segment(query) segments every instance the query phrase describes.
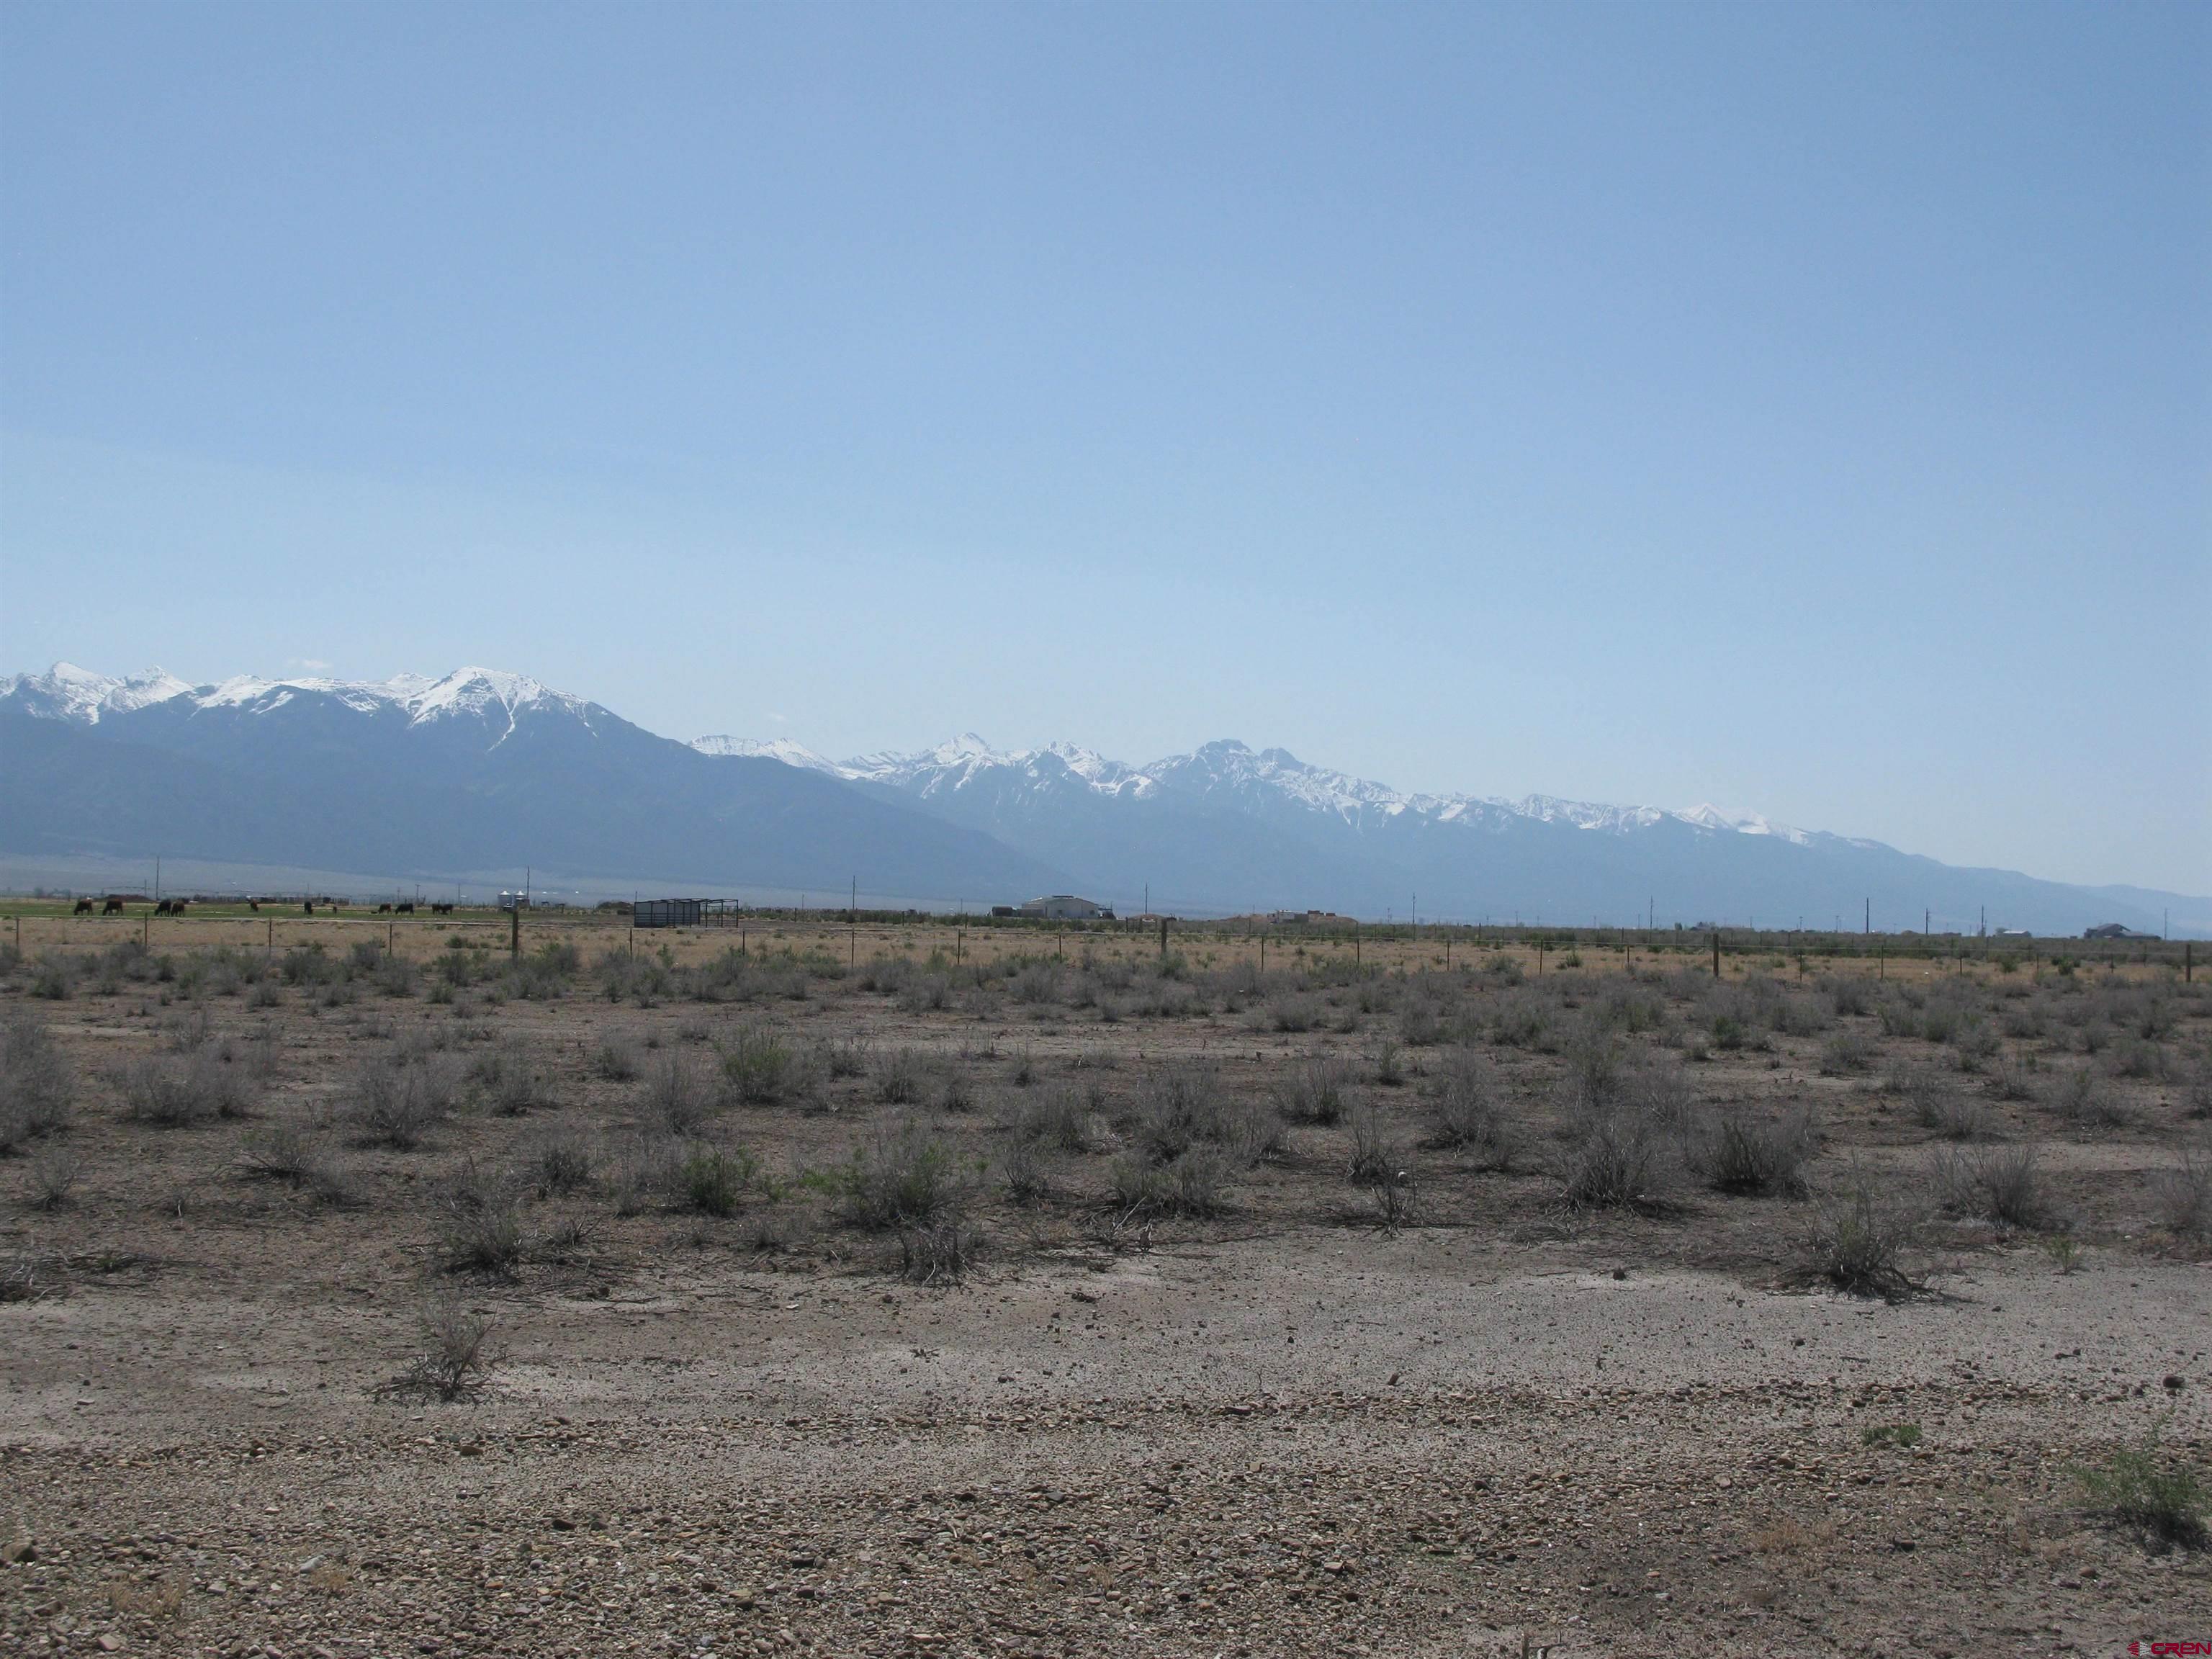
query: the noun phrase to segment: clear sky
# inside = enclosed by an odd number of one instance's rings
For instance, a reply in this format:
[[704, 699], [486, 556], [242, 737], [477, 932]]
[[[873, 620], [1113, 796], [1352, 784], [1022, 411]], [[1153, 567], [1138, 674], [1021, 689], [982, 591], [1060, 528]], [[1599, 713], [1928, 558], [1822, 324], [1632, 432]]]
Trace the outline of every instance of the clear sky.
[[1229, 735], [1407, 787], [1748, 808], [1960, 861], [2212, 893], [2212, 7], [1026, 7], [49, 6], [0, 6], [0, 666], [384, 675], [477, 663], [525, 671], [670, 735], [790, 736], [830, 753], [919, 746], [969, 727], [1005, 747], [1067, 738], [1136, 762]]

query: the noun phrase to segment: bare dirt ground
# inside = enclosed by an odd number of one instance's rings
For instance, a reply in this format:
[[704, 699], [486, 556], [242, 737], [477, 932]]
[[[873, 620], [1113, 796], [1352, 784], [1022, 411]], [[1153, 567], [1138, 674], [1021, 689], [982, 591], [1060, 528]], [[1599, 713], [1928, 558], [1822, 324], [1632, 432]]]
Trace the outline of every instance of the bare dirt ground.
[[[572, 937], [508, 963], [491, 930], [333, 928], [309, 945], [170, 933], [149, 951], [85, 923], [6, 958], [7, 1097], [0, 1104], [0, 1651], [209, 1654], [2112, 1654], [2212, 1637], [2212, 1561], [2177, 1511], [2163, 1530], [2084, 1479], [2156, 1434], [2151, 1471], [2210, 1465], [2212, 998], [2169, 975], [2043, 963], [1868, 980], [1775, 958], [1569, 957], [1472, 947], [1352, 963], [1333, 950], [1268, 962], [1231, 941], [1017, 944], [914, 929], [854, 944], [835, 932], [642, 943]], [[488, 1369], [457, 1371], [455, 1397], [391, 1385], [437, 1348], [425, 1318], [484, 1334]], [[1888, 1298], [1836, 1287], [1838, 1223], [1876, 1222]]]

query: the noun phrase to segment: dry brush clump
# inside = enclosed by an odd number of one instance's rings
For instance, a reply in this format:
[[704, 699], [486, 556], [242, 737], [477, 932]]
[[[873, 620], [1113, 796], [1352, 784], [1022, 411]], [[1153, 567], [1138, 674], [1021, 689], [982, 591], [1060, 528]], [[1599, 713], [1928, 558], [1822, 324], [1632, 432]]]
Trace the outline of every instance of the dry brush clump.
[[29, 1009], [18, 1007], [0, 1018], [0, 1156], [13, 1154], [28, 1143], [58, 1133], [69, 1123], [76, 1091], [75, 1074], [40, 1018]]
[[407, 1047], [368, 1058], [356, 1069], [342, 1098], [338, 1115], [355, 1146], [386, 1147], [403, 1152], [416, 1150], [432, 1128], [453, 1114], [460, 1088], [459, 1069], [449, 1055]]
[[1648, 1114], [1628, 1103], [1580, 1109], [1573, 1120], [1560, 1173], [1564, 1194], [1569, 1203], [1583, 1208], [1642, 1207], [1656, 1202], [1664, 1143], [1657, 1124]]
[[1123, 1212], [1211, 1218], [1227, 1209], [1227, 1190], [1234, 1173], [1231, 1160], [1218, 1146], [1191, 1143], [1164, 1161], [1133, 1151], [1115, 1158], [1109, 1174], [1109, 1197]]
[[2153, 1180], [2153, 1193], [2161, 1225], [2177, 1238], [2196, 1248], [2212, 1244], [2212, 1159], [2193, 1149], [2185, 1150], [2178, 1164], [2157, 1172]]
[[240, 1164], [247, 1175], [286, 1184], [322, 1203], [336, 1205], [349, 1202], [355, 1194], [351, 1172], [336, 1149], [322, 1136], [296, 1123], [279, 1123], [252, 1130], [243, 1139]]
[[1346, 1174], [1355, 1184], [1370, 1185], [1392, 1177], [1406, 1161], [1391, 1120], [1372, 1103], [1363, 1102], [1354, 1107], [1348, 1121], [1352, 1147]]
[[1045, 1142], [1065, 1152], [1079, 1153], [1093, 1151], [1099, 1139], [1099, 1115], [1103, 1105], [1103, 1093], [1095, 1084], [1085, 1088], [1064, 1084], [1052, 1085], [1022, 1100], [1016, 1109], [1012, 1127], [1016, 1138], [1027, 1142]]
[[30, 1159], [27, 1199], [33, 1207], [51, 1212], [66, 1206], [83, 1170], [83, 1159], [67, 1146], [51, 1145], [41, 1148]]
[[876, 1058], [872, 1075], [873, 1092], [878, 1100], [887, 1104], [908, 1106], [921, 1103], [929, 1085], [929, 1069], [924, 1058], [915, 1048], [902, 1045], [884, 1051]]
[[1933, 1184], [1945, 1208], [2004, 1227], [2030, 1230], [2043, 1226], [2050, 1218], [2042, 1184], [2039, 1155], [2032, 1143], [1966, 1146], [1942, 1146], [1931, 1150], [1929, 1168]]
[[696, 1134], [711, 1114], [715, 1103], [714, 1087], [696, 1062], [678, 1051], [661, 1054], [648, 1068], [641, 1094], [645, 1117], [665, 1133], [686, 1137]]
[[684, 1138], [666, 1131], [647, 1128], [620, 1140], [607, 1160], [606, 1188], [615, 1213], [623, 1216], [638, 1215], [676, 1199], [681, 1188], [682, 1170], [688, 1143]]
[[1825, 1196], [1814, 1206], [1800, 1237], [1798, 1273], [1806, 1280], [1825, 1283], [1846, 1293], [1897, 1301], [1919, 1293], [1923, 1286], [1907, 1267], [1908, 1256], [1917, 1246], [1924, 1228], [1917, 1202], [1881, 1177], [1863, 1170], [1853, 1173], [1842, 1190]]
[[556, 1103], [550, 1083], [534, 1048], [522, 1039], [509, 1039], [478, 1055], [470, 1066], [470, 1079], [483, 1108], [495, 1115], [519, 1116]]
[[444, 1401], [473, 1401], [493, 1383], [493, 1373], [504, 1360], [491, 1318], [448, 1298], [434, 1304], [422, 1316], [422, 1332], [426, 1347], [402, 1371], [373, 1390], [377, 1395], [428, 1399]]
[[786, 1039], [764, 1023], [741, 1027], [719, 1049], [725, 1096], [735, 1103], [748, 1105], [775, 1104], [801, 1092], [805, 1079], [798, 1054]]
[[632, 1034], [623, 1030], [603, 1034], [592, 1052], [592, 1070], [601, 1079], [612, 1082], [635, 1081], [641, 1074], [644, 1065], [639, 1040]]
[[854, 1148], [843, 1168], [832, 1179], [848, 1222], [870, 1231], [895, 1232], [898, 1239], [902, 1276], [915, 1283], [940, 1284], [959, 1280], [971, 1265], [981, 1242], [980, 1231], [968, 1223], [966, 1212], [972, 1196], [972, 1171], [954, 1150], [916, 1122], [910, 1121]]
[[1629, 1065], [1608, 1031], [1586, 1028], [1571, 1045], [1561, 1091], [1568, 1121], [1560, 1172], [1564, 1194], [1569, 1202], [1581, 1208], [1645, 1207], [1659, 1201], [1667, 1156], [1664, 1130], [1681, 1125], [1692, 1106], [1678, 1069], [1650, 1060]]
[[599, 1163], [593, 1146], [585, 1135], [573, 1128], [562, 1127], [548, 1131], [525, 1145], [520, 1164], [533, 1191], [541, 1200], [565, 1196], [589, 1187]]
[[1281, 1119], [1266, 1102], [1237, 1097], [1224, 1088], [1213, 1070], [1194, 1063], [1157, 1067], [1140, 1086], [1127, 1128], [1138, 1148], [1156, 1164], [1166, 1164], [1195, 1146], [1210, 1146], [1243, 1168], [1283, 1149], [1284, 1128]]
[[527, 1253], [521, 1213], [511, 1181], [496, 1173], [484, 1170], [470, 1158], [436, 1196], [435, 1230], [439, 1264], [449, 1273], [474, 1273], [504, 1279], [514, 1277]]
[[1883, 1085], [1899, 1096], [1916, 1124], [1954, 1142], [1991, 1139], [1995, 1130], [1990, 1114], [1981, 1103], [1964, 1095], [1953, 1080], [1929, 1066], [1904, 1066], [1893, 1069]]
[[1430, 1104], [1431, 1127], [1427, 1142], [1432, 1147], [1469, 1153], [1479, 1169], [1509, 1172], [1522, 1150], [1522, 1134], [1507, 1096], [1505, 1084], [1494, 1067], [1472, 1051], [1455, 1051], [1445, 1063]]
[[2119, 1127], [2130, 1121], [2130, 1113], [2109, 1083], [2086, 1066], [2070, 1073], [2048, 1098], [2051, 1108], [2063, 1122], [2076, 1129]]
[[1276, 1079], [1271, 1091], [1275, 1108], [1283, 1118], [1296, 1124], [1333, 1125], [1344, 1117], [1356, 1094], [1357, 1073], [1347, 1062], [1333, 1057], [1316, 1055], [1297, 1062]]
[[955, 1215], [928, 1224], [904, 1229], [898, 1233], [902, 1277], [910, 1282], [924, 1285], [954, 1284], [962, 1279], [974, 1264], [982, 1243], [980, 1231]]
[[1018, 1127], [1013, 1129], [999, 1155], [999, 1170], [1008, 1199], [1017, 1206], [1028, 1206], [1042, 1201], [1051, 1192], [1051, 1180], [1036, 1138], [1020, 1133]]
[[258, 1080], [248, 1067], [227, 1058], [221, 1044], [207, 1042], [173, 1058], [145, 1056], [126, 1066], [118, 1081], [126, 1115], [136, 1121], [168, 1127], [193, 1127], [221, 1119], [250, 1116], [258, 1100]]
[[1768, 1115], [1742, 1108], [1717, 1112], [1709, 1120], [1694, 1142], [1691, 1160], [1713, 1189], [1729, 1194], [1803, 1196], [1808, 1189], [1805, 1167], [1817, 1147], [1817, 1137], [1809, 1115], [1802, 1107]]
[[908, 1121], [854, 1147], [834, 1180], [846, 1218], [851, 1224], [872, 1232], [931, 1226], [963, 1212], [969, 1197], [968, 1172], [954, 1149], [915, 1121]]

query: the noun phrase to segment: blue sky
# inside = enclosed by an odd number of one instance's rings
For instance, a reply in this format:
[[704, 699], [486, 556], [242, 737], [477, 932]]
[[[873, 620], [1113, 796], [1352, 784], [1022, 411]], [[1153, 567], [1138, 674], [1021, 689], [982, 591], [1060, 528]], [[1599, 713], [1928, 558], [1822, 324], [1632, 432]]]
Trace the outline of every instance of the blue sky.
[[1082, 8], [90, 7], [15, 3], [0, 25], [0, 667], [163, 665], [193, 680], [321, 665], [351, 678], [480, 663], [527, 671], [664, 732], [790, 736], [830, 752], [920, 745], [971, 726], [1003, 746], [1070, 738], [1135, 761], [1231, 735], [1404, 787], [1745, 807], [1960, 861], [2212, 893], [2212, 11], [2202, 7]]

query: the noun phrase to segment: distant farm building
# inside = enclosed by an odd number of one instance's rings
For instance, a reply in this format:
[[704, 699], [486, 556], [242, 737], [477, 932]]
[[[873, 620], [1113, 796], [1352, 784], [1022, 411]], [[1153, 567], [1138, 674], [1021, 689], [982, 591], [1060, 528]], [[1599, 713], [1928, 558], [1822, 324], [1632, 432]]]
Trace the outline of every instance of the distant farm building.
[[1061, 921], [1115, 919], [1112, 908], [1076, 896], [1062, 894], [1037, 897], [1015, 908], [1015, 914], [1022, 917]]
[[2109, 923], [2086, 928], [2083, 936], [2084, 939], [2099, 940], [2146, 940], [2158, 939], [2159, 935], [2130, 929], [2119, 923]]
[[696, 927], [702, 923], [703, 902], [698, 899], [661, 898], [636, 901], [633, 913], [633, 924], [639, 928]]

